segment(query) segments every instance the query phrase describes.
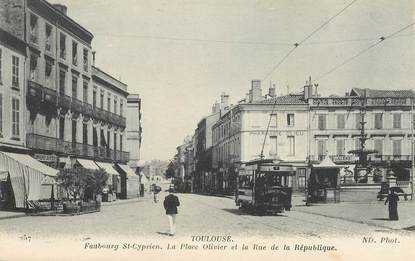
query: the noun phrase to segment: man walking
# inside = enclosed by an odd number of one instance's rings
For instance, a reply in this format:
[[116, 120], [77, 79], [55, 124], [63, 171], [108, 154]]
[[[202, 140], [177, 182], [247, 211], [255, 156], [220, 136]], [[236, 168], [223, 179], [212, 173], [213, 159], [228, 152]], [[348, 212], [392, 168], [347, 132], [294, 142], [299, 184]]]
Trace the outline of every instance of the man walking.
[[169, 190], [169, 195], [166, 196], [164, 201], [163, 204], [166, 211], [166, 214], [169, 220], [169, 223], [170, 231], [169, 235], [172, 236], [175, 234], [175, 221], [177, 213], [178, 213], [177, 208], [180, 204], [178, 197], [173, 194], [174, 190], [174, 188], [170, 187]]

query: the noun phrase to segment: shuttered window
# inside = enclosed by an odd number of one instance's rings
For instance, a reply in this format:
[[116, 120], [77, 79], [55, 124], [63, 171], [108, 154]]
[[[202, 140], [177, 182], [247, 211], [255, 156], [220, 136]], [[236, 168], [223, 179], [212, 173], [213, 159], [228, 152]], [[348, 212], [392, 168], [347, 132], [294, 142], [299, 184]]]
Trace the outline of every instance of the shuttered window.
[[318, 156], [320, 157], [325, 155], [326, 153], [326, 142], [327, 144], [326, 140], [318, 140], [317, 144], [318, 150]]
[[401, 140], [393, 140], [393, 156], [400, 156], [401, 154]]
[[401, 127], [401, 114], [393, 114], [393, 128], [396, 129], [400, 129]]
[[326, 115], [322, 114], [320, 116], [319, 114], [318, 121], [318, 126], [319, 130], [325, 130], [327, 129], [326, 122]]
[[338, 115], [337, 116], [337, 129], [344, 129], [345, 127], [345, 116], [344, 114], [340, 114]]
[[381, 113], [376, 113], [375, 116], [375, 125], [374, 123], [375, 129], [382, 129], [383, 127], [383, 114]]

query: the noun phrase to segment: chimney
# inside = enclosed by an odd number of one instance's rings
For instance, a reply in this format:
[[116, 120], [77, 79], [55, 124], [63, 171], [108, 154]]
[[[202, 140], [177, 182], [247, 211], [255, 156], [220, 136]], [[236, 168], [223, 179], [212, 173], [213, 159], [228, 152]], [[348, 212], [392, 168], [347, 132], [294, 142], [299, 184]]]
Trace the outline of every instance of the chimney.
[[251, 99], [252, 97], [252, 102], [255, 102], [261, 100], [262, 96], [261, 81], [259, 80], [252, 80], [251, 83], [251, 88], [252, 94]]
[[67, 15], [67, 6], [66, 6], [62, 4], [53, 4], [53, 7], [62, 13], [66, 15]]
[[221, 102], [222, 108], [224, 108], [228, 107], [229, 103], [229, 95], [224, 92], [221, 95]]
[[271, 97], [275, 97], [276, 95], [276, 91], [275, 84], [273, 84], [272, 87], [269, 88], [269, 93], [267, 94]]
[[216, 100], [212, 107], [212, 114], [220, 113], [219, 112], [219, 104]]

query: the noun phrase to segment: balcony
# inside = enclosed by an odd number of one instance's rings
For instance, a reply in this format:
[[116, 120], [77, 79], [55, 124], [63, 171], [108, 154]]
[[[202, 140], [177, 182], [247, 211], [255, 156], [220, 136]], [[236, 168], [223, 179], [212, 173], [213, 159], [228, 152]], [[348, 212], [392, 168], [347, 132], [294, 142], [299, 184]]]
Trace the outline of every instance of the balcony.
[[28, 101], [31, 103], [35, 103], [39, 104], [41, 101], [45, 101], [51, 105], [55, 105], [57, 96], [55, 90], [45, 87], [33, 81], [28, 80], [28, 84], [27, 93]]
[[411, 106], [411, 98], [367, 98], [365, 99], [357, 97], [323, 97], [321, 98], [314, 98], [310, 99], [311, 101], [310, 105], [313, 107], [335, 107], [354, 106], [358, 106], [362, 105], [362, 102], [365, 101], [367, 106], [380, 106], [384, 107], [395, 106]]
[[72, 112], [83, 113], [83, 102], [73, 97], [72, 96], [71, 109]]
[[98, 120], [105, 121], [107, 121], [107, 115], [106, 111], [98, 107], [94, 107], [93, 112], [93, 117]]
[[70, 109], [71, 107], [71, 97], [62, 93], [59, 93], [58, 105], [62, 108], [65, 109]]
[[88, 158], [96, 160], [103, 160], [119, 162], [127, 162], [129, 159], [129, 152], [121, 151], [116, 151], [114, 154], [114, 150], [96, 146], [74, 142], [64, 141], [53, 137], [49, 137], [36, 134], [30, 133], [26, 135], [26, 143], [27, 147], [31, 149], [35, 149], [45, 151], [53, 152], [59, 155], [66, 156], [71, 155], [75, 157], [81, 157]]
[[92, 118], [93, 114], [93, 110], [92, 105], [85, 102], [83, 102], [82, 109], [82, 113], [85, 115], [91, 116]]

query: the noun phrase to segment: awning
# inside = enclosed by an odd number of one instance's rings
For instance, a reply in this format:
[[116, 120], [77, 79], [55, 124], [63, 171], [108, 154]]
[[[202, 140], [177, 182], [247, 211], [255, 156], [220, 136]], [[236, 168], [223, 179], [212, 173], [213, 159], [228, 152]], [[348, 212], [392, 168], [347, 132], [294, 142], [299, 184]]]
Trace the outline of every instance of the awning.
[[343, 167], [343, 165], [338, 165], [333, 162], [330, 157], [326, 155], [324, 159], [318, 164], [314, 164], [313, 167], [314, 168], [330, 169], [329, 168], [339, 169]]
[[123, 164], [118, 164], [118, 165], [127, 175], [129, 177], [131, 176], [139, 178], [138, 175], [136, 175], [134, 170], [127, 165]]
[[100, 169], [97, 164], [93, 163], [95, 162], [91, 160], [81, 159], [77, 159], [77, 162], [83, 167], [89, 169], [98, 170]]
[[105, 170], [108, 174], [115, 175], [119, 176], [119, 174], [113, 167], [111, 163], [100, 162], [96, 161], [95, 163], [101, 168]]
[[9, 157], [17, 161], [22, 164], [27, 166], [40, 172], [43, 174], [50, 176], [56, 176], [58, 172], [58, 170], [52, 168], [46, 165], [26, 154], [21, 154], [6, 152], [1, 152], [7, 155]]
[[38, 161], [26, 154], [21, 154], [5, 152], [0, 152], [0, 165], [2, 169], [8, 171], [12, 187], [15, 200], [15, 208], [25, 208], [27, 205], [30, 209], [30, 202], [32, 202], [51, 197], [50, 191], [46, 194], [42, 192], [43, 182], [51, 183], [53, 184], [58, 171]]

